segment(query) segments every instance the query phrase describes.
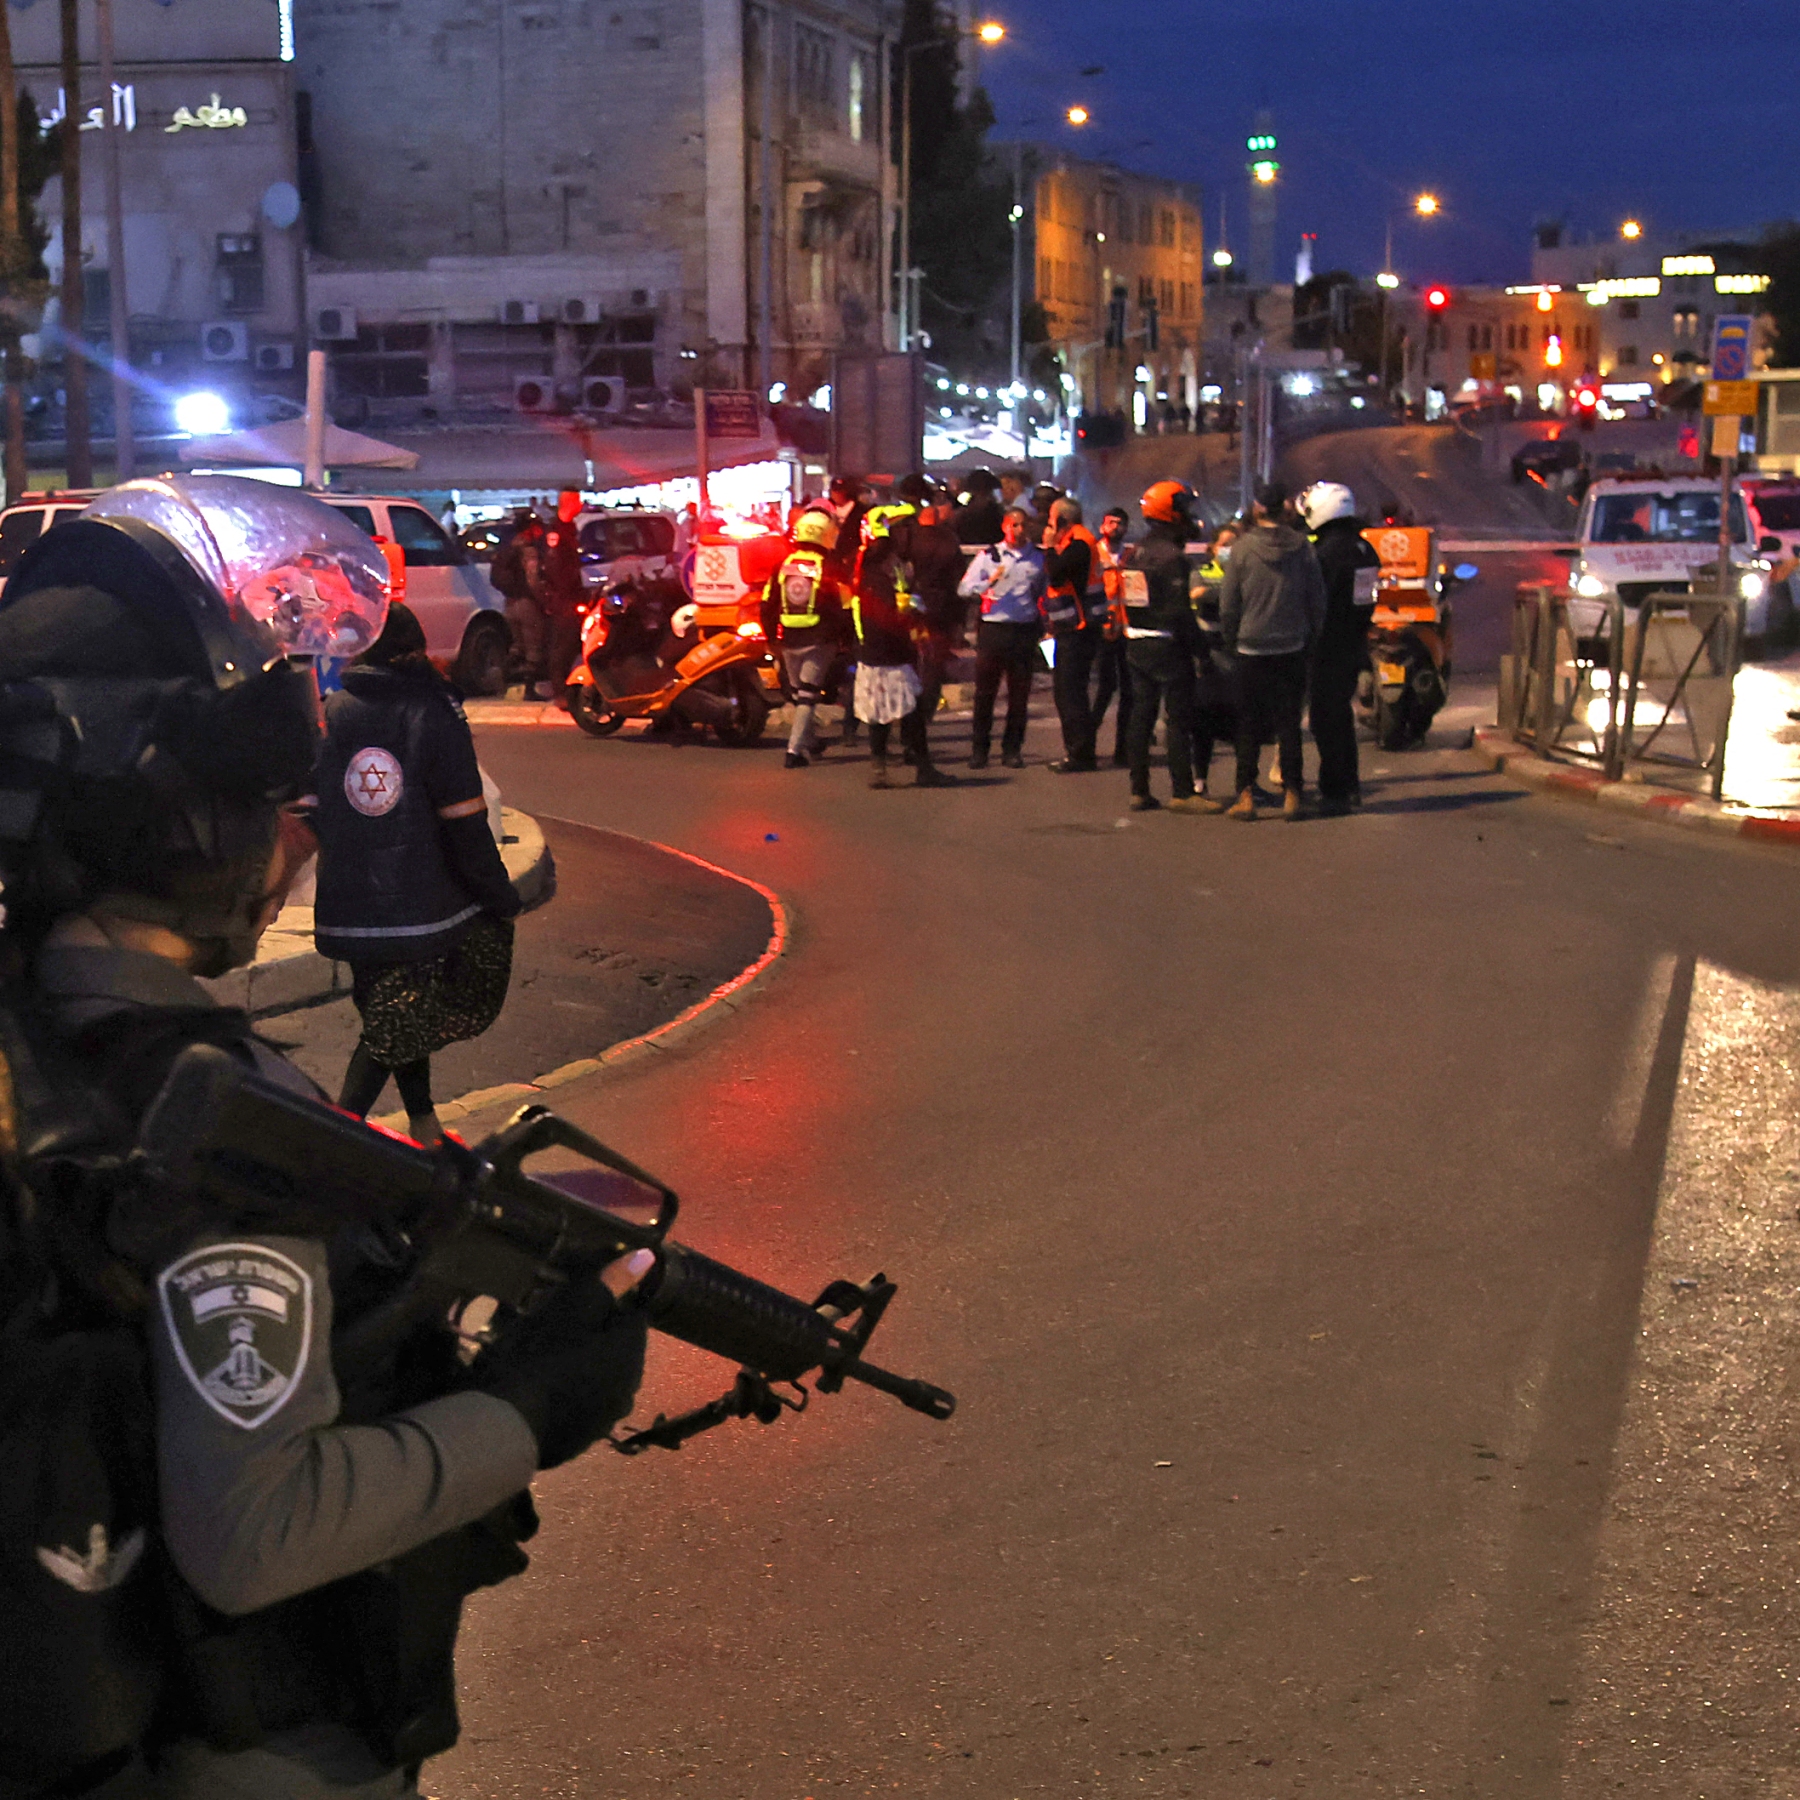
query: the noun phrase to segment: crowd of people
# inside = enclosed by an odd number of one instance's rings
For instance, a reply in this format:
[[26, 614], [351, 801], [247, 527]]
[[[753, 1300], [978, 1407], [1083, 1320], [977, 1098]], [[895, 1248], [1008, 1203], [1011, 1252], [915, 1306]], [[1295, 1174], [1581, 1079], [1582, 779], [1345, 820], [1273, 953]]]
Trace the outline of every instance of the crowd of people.
[[[1320, 811], [1345, 814], [1362, 803], [1353, 708], [1380, 567], [1347, 487], [1318, 482], [1296, 498], [1275, 481], [1260, 485], [1248, 515], [1207, 533], [1193, 492], [1177, 481], [1155, 482], [1140, 500], [1143, 534], [1133, 539], [1127, 512], [1111, 508], [1094, 534], [1077, 499], [1048, 484], [975, 470], [958, 496], [920, 474], [904, 477], [884, 501], [850, 478], [834, 479], [825, 498], [799, 510], [790, 524], [791, 548], [767, 586], [763, 622], [795, 700], [785, 767], [807, 768], [825, 752], [818, 711], [834, 693], [845, 704], [841, 743], [853, 747], [867, 724], [872, 787], [888, 788], [894, 727], [919, 786], [953, 784], [934, 758], [930, 734], [951, 657], [975, 633], [970, 769], [988, 768], [1001, 692], [1006, 691], [999, 746], [1002, 767], [1022, 769], [1031, 690], [1048, 663], [1063, 745], [1056, 774], [1096, 773], [1104, 718], [1114, 708], [1113, 764], [1129, 770], [1132, 809], [1222, 814], [1243, 822], [1271, 799], [1256, 779], [1262, 746], [1277, 745], [1283, 817], [1306, 816], [1302, 729], [1309, 722], [1318, 750]], [[1230, 798], [1208, 793], [1214, 750], [1221, 742], [1236, 749]], [[1160, 719], [1171, 793], [1165, 802], [1152, 794], [1151, 758]]]

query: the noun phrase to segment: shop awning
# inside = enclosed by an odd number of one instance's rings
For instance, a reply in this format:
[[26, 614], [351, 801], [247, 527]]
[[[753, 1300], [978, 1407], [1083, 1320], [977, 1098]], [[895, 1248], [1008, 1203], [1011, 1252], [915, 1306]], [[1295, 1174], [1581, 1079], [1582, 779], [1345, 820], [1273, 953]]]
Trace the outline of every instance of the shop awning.
[[[197, 466], [302, 467], [306, 452], [306, 420], [297, 419], [224, 435], [193, 439], [182, 447], [182, 461]], [[420, 461], [417, 452], [326, 423], [324, 465], [330, 469], [364, 468], [411, 471]]]

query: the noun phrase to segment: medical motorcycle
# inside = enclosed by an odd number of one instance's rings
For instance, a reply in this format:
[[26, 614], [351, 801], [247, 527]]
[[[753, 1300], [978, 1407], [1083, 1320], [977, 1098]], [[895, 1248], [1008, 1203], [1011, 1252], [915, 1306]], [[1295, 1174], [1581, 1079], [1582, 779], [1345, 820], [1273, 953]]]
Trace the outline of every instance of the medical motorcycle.
[[1369, 667], [1359, 684], [1358, 704], [1381, 749], [1397, 750], [1422, 741], [1447, 698], [1453, 669], [1454, 613], [1451, 598], [1456, 588], [1478, 576], [1478, 566], [1464, 562], [1451, 570], [1437, 562], [1435, 534], [1430, 528], [1385, 524], [1363, 532], [1382, 561], [1368, 637]]
[[672, 578], [635, 570], [622, 572], [600, 590], [583, 619], [580, 657], [570, 676], [570, 710], [576, 724], [591, 737], [610, 737], [631, 719], [646, 719], [658, 730], [709, 729], [722, 745], [749, 745], [761, 738], [770, 713], [782, 700], [780, 683], [759, 618], [747, 605], [732, 624], [708, 622], [712, 611], [695, 604]]

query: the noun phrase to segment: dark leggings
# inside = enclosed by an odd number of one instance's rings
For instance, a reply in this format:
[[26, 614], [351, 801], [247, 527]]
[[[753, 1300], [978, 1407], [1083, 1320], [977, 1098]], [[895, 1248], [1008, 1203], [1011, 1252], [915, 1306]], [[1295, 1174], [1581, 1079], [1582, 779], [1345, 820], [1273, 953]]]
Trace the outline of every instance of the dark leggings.
[[433, 1112], [430, 1058], [425, 1057], [392, 1070], [378, 1063], [360, 1039], [350, 1058], [339, 1103], [341, 1109], [365, 1118], [383, 1091], [391, 1073], [409, 1118], [420, 1118]]
[[[922, 765], [930, 759], [925, 715], [921, 707], [916, 707], [898, 722], [902, 743]], [[871, 721], [868, 725], [871, 760], [885, 761], [889, 750], [891, 723]]]

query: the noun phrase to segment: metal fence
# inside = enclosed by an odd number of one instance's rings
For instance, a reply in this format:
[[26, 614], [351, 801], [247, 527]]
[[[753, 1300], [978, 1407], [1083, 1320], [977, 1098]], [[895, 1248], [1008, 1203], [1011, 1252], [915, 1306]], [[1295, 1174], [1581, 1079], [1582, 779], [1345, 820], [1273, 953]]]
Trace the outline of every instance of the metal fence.
[[1561, 755], [1596, 764], [1608, 779], [1646, 778], [1651, 770], [1699, 775], [1714, 800], [1722, 798], [1734, 679], [1742, 661], [1743, 602], [1707, 591], [1705, 569], [1696, 572], [1695, 592], [1652, 594], [1628, 609], [1616, 596], [1607, 602], [1598, 635], [1583, 636], [1571, 618], [1569, 595], [1545, 584], [1520, 584], [1515, 597], [1511, 654], [1502, 659], [1498, 721], [1502, 728], [1543, 755]]

